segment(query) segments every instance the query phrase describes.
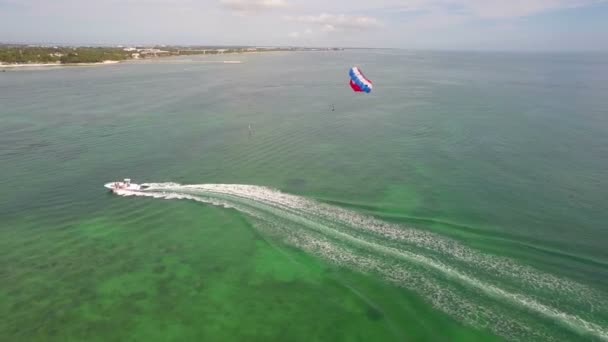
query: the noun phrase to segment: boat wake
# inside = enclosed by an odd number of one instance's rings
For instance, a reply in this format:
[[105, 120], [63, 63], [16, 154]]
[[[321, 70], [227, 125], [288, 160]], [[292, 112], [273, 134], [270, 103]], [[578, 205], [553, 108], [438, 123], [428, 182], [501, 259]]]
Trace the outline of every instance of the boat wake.
[[467, 324], [492, 331], [510, 340], [566, 340], [574, 334], [587, 338], [608, 341], [607, 319], [608, 315], [608, 302], [603, 294], [586, 286], [518, 263], [510, 259], [484, 254], [458, 242], [436, 234], [389, 223], [334, 206], [260, 186], [219, 184], [182, 185], [175, 183], [146, 183], [143, 190], [117, 189], [115, 193], [122, 196], [142, 196], [166, 199], [186, 199], [235, 209], [249, 216], [255, 226], [267, 236], [311, 253], [339, 266], [377, 275], [398, 285], [416, 292], [436, 308]]

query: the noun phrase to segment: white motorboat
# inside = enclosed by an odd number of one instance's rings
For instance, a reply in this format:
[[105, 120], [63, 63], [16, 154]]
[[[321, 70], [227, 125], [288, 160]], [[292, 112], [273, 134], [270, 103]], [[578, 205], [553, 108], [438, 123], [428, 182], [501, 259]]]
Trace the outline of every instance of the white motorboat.
[[114, 192], [117, 191], [121, 190], [138, 191], [143, 190], [147, 187], [145, 186], [134, 183], [131, 182], [131, 179], [127, 178], [122, 181], [107, 183], [103, 186]]

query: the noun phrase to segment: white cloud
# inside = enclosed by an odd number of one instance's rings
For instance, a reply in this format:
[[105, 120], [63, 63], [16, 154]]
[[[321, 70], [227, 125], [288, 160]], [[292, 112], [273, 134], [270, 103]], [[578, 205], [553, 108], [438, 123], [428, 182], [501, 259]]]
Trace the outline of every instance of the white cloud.
[[330, 24], [327, 24], [323, 26], [322, 30], [326, 32], [331, 32], [336, 30], [335, 26]]
[[360, 30], [372, 28], [377, 28], [382, 25], [380, 21], [373, 17], [365, 16], [356, 16], [340, 14], [340, 15], [324, 13], [316, 16], [299, 16], [293, 17], [289, 16], [285, 18], [290, 21], [303, 23], [316, 24], [322, 27], [323, 31], [346, 30]]
[[288, 37], [293, 38], [295, 39], [304, 37], [309, 36], [313, 34], [313, 30], [312, 30], [308, 28], [301, 32], [297, 31], [291, 32], [288, 34]]
[[[135, 43], [265, 45], [292, 44], [295, 40], [299, 45], [446, 48], [532, 48], [537, 47], [559, 49], [608, 49], [608, 22], [599, 16], [599, 11], [608, 10], [608, 0], [314, 0], [79, 0], [0, 0], [0, 39], [7, 41], [79, 43]], [[577, 20], [562, 19], [570, 14], [577, 15]], [[555, 20], [539, 20], [538, 14]], [[135, 17], [141, 17], [147, 20], [130, 20]], [[559, 11], [560, 18], [553, 15]], [[159, 27], [158, 22], [167, 23]]]
[[528, 16], [549, 11], [581, 7], [608, 2], [608, 0], [376, 0], [372, 1], [340, 0], [291, 0], [295, 6], [309, 11], [316, 10], [332, 13], [348, 11], [350, 13], [369, 13], [376, 12], [389, 13], [408, 12], [412, 13], [419, 12], [446, 12], [452, 14], [466, 14], [474, 17], [485, 18], [507, 18]]
[[511, 0], [507, 1], [493, 0], [458, 0], [453, 3], [460, 3], [463, 7], [468, 9], [473, 14], [482, 18], [508, 18], [529, 16], [543, 12], [592, 5], [606, 0]]
[[406, 28], [410, 30], [420, 31], [427, 30], [432, 30], [443, 29], [457, 26], [466, 22], [470, 18], [464, 15], [441, 12], [430, 12], [415, 17], [404, 23]]
[[267, 10], [277, 9], [281, 8], [286, 7], [287, 3], [283, 0], [220, 0], [220, 4], [224, 7], [233, 11], [240, 13], [246, 13], [257, 12]]

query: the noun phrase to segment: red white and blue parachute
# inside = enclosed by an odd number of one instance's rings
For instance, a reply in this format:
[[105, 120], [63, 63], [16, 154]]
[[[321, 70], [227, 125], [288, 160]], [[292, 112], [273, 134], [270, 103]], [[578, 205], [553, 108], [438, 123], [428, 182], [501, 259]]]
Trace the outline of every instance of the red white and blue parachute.
[[352, 89], [356, 92], [361, 92], [370, 93], [373, 87], [372, 82], [365, 77], [362, 73], [358, 67], [352, 67], [349, 72], [350, 78], [350, 85]]

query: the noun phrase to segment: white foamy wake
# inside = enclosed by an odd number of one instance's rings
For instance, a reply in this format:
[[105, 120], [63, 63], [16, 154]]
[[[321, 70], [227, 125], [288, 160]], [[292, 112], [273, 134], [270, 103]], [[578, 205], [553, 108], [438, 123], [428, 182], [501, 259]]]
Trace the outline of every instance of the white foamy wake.
[[314, 254], [338, 265], [365, 272], [377, 274], [390, 281], [419, 293], [435, 307], [470, 325], [491, 330], [511, 340], [563, 340], [563, 336], [548, 324], [542, 322], [549, 320], [559, 324], [563, 330], [608, 341], [608, 330], [600, 323], [594, 321], [598, 313], [604, 318], [608, 313], [608, 303], [603, 295], [581, 284], [533, 269], [505, 258], [482, 254], [453, 240], [435, 234], [385, 222], [347, 210], [261, 186], [220, 184], [182, 185], [175, 183], [147, 183], [144, 191], [121, 190], [116, 193], [123, 196], [142, 196], [167, 199], [186, 199], [235, 209], [252, 217], [256, 227], [270, 236]]

